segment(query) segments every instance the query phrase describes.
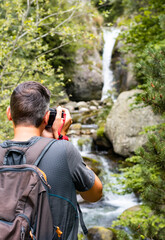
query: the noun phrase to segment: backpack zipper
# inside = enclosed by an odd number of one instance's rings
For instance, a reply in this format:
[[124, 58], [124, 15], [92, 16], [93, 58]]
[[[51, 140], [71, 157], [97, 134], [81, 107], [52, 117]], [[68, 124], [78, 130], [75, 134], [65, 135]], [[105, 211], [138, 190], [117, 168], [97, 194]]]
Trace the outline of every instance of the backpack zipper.
[[15, 171], [19, 172], [24, 171], [30, 171], [28, 170], [35, 172], [45, 185], [50, 189], [51, 187], [45, 179], [42, 173], [40, 176], [39, 173], [33, 168], [28, 167], [24, 167], [22, 168], [18, 168], [20, 169], [14, 168], [6, 168], [0, 169], [0, 172]]
[[21, 240], [24, 240], [25, 238], [25, 230], [24, 226], [22, 226], [21, 231]]

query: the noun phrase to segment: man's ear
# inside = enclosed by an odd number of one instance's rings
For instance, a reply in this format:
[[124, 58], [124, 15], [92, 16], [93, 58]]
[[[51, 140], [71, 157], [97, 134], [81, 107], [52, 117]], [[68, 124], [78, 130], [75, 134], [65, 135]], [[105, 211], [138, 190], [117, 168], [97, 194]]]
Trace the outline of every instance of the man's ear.
[[9, 121], [12, 121], [11, 112], [10, 106], [8, 106], [6, 111], [7, 117]]
[[51, 111], [47, 111], [43, 119], [44, 120], [44, 124], [47, 125], [49, 120], [50, 112]]

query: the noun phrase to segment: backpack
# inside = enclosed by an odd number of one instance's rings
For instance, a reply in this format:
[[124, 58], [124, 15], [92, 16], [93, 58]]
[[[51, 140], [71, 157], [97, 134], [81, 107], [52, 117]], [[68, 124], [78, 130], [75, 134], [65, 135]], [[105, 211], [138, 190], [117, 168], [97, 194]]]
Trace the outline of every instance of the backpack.
[[19, 147], [13, 144], [9, 147], [0, 146], [0, 240], [46, 240], [52, 240], [57, 233], [60, 238], [60, 232], [54, 230], [51, 212], [49, 204], [48, 194], [50, 186], [47, 182], [46, 175], [37, 166], [44, 155], [51, 145], [56, 140], [47, 138], [39, 138], [32, 146], [23, 146]]

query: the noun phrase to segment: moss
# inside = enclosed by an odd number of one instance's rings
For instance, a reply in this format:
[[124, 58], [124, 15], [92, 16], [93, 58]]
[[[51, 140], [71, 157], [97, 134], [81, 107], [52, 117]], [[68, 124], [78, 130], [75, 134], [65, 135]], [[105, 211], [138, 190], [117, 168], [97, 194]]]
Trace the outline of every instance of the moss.
[[99, 137], [103, 137], [104, 135], [104, 127], [103, 126], [99, 127], [99, 129], [97, 131], [97, 136]]
[[95, 174], [99, 175], [101, 171], [100, 166], [101, 168], [101, 165], [99, 161], [95, 159], [87, 157], [83, 157], [84, 162], [95, 172]]
[[81, 147], [86, 144], [90, 142], [90, 139], [88, 138], [82, 138], [78, 140], [78, 145]]

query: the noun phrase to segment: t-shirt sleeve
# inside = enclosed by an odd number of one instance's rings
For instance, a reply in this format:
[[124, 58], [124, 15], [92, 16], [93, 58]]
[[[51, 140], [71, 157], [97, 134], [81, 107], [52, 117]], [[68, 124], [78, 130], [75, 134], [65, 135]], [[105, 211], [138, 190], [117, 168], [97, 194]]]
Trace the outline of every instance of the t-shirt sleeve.
[[81, 191], [86, 191], [90, 189], [94, 184], [95, 180], [95, 175], [93, 171], [87, 168], [85, 163], [82, 158], [78, 150], [74, 147], [72, 143], [68, 142], [67, 142], [68, 143], [66, 146], [67, 159], [69, 168], [76, 190]]

